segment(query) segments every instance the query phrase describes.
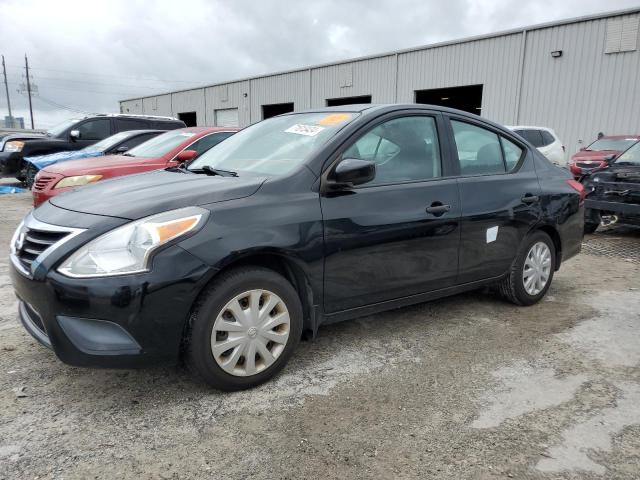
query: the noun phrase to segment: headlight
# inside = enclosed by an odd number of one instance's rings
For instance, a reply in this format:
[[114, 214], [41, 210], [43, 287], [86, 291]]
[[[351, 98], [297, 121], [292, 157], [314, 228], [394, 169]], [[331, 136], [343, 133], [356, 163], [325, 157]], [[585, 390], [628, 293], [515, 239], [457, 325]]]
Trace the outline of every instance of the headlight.
[[54, 189], [68, 187], [72, 187], [85, 185], [91, 183], [96, 182], [102, 178], [102, 175], [82, 175], [80, 176], [76, 176], [66, 177], [59, 181], [54, 187]]
[[24, 141], [10, 141], [6, 143], [5, 142], [4, 151], [7, 152], [20, 152], [22, 149], [24, 145]]
[[151, 254], [161, 246], [170, 241], [201, 228], [209, 214], [208, 210], [197, 207], [188, 207], [148, 217], [119, 227], [95, 239], [75, 252], [58, 268], [59, 272], [67, 276], [83, 278], [109, 276], [149, 271]]

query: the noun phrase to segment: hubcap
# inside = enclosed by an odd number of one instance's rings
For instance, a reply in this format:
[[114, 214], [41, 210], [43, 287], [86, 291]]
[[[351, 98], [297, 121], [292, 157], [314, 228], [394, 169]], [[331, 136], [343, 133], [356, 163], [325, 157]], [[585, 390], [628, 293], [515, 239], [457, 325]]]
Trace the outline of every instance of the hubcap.
[[223, 370], [234, 376], [252, 376], [270, 367], [282, 353], [287, 342], [290, 329], [290, 319], [288, 310], [282, 299], [272, 292], [258, 289], [245, 292], [230, 300], [219, 313], [214, 324], [211, 337], [211, 348], [214, 359]]
[[545, 287], [548, 282], [551, 270], [551, 252], [548, 246], [543, 242], [538, 242], [532, 246], [527, 255], [525, 260], [523, 272], [523, 281], [526, 292], [532, 296], [538, 295]]

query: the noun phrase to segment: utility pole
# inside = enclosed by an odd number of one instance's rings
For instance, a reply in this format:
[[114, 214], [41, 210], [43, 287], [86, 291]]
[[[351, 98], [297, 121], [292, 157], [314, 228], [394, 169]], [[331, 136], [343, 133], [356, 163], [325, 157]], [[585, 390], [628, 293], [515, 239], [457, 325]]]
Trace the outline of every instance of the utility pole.
[[25, 62], [26, 80], [28, 97], [30, 114], [31, 124], [31, 128], [33, 131], [34, 127], [33, 113], [32, 104], [31, 91], [30, 78], [28, 62], [27, 56], [25, 53]]
[[6, 72], [5, 59], [3, 54], [2, 56], [2, 64], [4, 79], [5, 88], [7, 104], [8, 108], [9, 121], [10, 123], [9, 128], [13, 128], [14, 127], [14, 123], [11, 109], [9, 93], [7, 78]]

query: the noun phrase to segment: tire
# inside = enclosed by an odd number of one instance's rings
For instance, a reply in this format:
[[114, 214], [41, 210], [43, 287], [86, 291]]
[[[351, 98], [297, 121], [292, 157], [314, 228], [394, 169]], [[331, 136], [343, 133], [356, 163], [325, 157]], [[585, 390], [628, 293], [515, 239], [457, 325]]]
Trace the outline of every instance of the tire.
[[595, 232], [599, 226], [599, 224], [597, 223], [585, 222], [584, 225], [584, 233], [587, 234], [591, 234]]
[[584, 232], [586, 234], [591, 234], [595, 232], [600, 224], [601, 220], [601, 215], [599, 210], [588, 209], [585, 211]]
[[[524, 239], [512, 264], [507, 275], [498, 285], [498, 290], [503, 297], [514, 304], [524, 306], [533, 305], [543, 298], [547, 291], [553, 279], [556, 265], [556, 252], [554, 244], [550, 237], [545, 233], [541, 231], [535, 231]], [[545, 245], [548, 250], [549, 257], [548, 272], [546, 266], [544, 270], [546, 272], [546, 281], [539, 291], [530, 291], [525, 285], [525, 267], [530, 272], [530, 267], [525, 265], [527, 259], [534, 246]]]
[[[211, 283], [200, 296], [192, 312], [186, 337], [185, 364], [195, 375], [214, 388], [225, 391], [235, 391], [251, 388], [265, 382], [275, 376], [286, 364], [300, 340], [303, 324], [302, 306], [296, 290], [285, 278], [272, 270], [256, 267], [241, 267], [222, 274]], [[275, 305], [270, 311], [265, 313], [262, 307]], [[252, 298], [259, 307], [252, 309]], [[250, 361], [248, 355], [253, 355], [254, 362]], [[279, 343], [286, 337], [285, 344]], [[284, 323], [287, 316], [289, 324]], [[258, 317], [253, 318], [253, 311]]]

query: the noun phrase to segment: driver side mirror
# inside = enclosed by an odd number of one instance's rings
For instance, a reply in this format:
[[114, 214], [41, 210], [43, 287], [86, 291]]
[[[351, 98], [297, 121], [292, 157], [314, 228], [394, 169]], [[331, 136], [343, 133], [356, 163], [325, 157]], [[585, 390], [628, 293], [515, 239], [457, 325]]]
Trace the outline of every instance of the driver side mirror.
[[366, 183], [374, 179], [376, 174], [376, 164], [372, 161], [350, 158], [342, 159], [335, 168], [332, 180], [339, 186], [353, 186]]
[[177, 155], [174, 160], [180, 163], [182, 163], [193, 160], [198, 154], [199, 153], [195, 150], [184, 150], [180, 152]]
[[80, 138], [81, 136], [80, 131], [78, 130], [71, 130], [69, 134], [70, 138], [74, 141]]

